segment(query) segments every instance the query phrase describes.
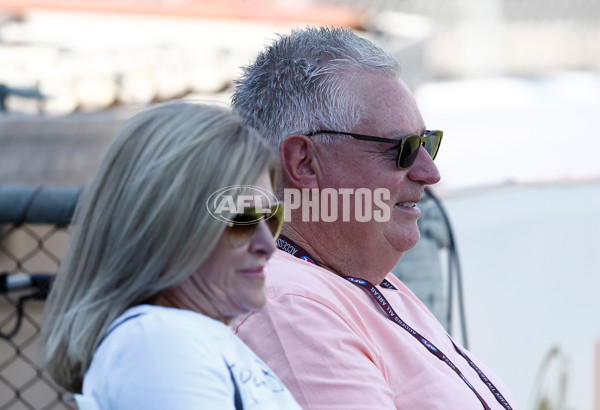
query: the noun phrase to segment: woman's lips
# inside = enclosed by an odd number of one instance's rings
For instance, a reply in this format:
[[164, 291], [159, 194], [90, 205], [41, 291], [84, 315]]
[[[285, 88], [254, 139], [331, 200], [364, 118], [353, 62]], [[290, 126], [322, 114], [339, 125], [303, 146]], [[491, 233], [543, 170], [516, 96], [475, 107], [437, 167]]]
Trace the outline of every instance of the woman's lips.
[[247, 268], [244, 269], [240, 269], [239, 272], [244, 275], [249, 276], [260, 278], [264, 278], [265, 276], [264, 270], [264, 266], [259, 266], [255, 267]]

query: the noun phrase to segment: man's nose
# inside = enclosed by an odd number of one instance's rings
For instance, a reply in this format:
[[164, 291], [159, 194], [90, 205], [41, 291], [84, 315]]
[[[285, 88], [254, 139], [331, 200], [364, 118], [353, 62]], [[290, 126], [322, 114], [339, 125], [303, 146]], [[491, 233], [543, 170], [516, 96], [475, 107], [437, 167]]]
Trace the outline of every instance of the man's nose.
[[413, 164], [409, 169], [408, 176], [411, 180], [427, 185], [438, 183], [441, 177], [438, 169], [431, 157], [424, 147], [420, 147], [418, 155]]

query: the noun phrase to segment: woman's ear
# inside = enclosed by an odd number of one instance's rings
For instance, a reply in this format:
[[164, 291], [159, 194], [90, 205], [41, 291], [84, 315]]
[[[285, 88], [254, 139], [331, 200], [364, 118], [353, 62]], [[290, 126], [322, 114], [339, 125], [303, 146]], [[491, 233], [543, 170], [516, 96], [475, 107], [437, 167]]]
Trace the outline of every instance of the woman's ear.
[[280, 154], [284, 186], [291, 188], [318, 188], [315, 165], [316, 165], [314, 148], [312, 140], [308, 137], [303, 135], [293, 135], [286, 138], [283, 142], [280, 149]]

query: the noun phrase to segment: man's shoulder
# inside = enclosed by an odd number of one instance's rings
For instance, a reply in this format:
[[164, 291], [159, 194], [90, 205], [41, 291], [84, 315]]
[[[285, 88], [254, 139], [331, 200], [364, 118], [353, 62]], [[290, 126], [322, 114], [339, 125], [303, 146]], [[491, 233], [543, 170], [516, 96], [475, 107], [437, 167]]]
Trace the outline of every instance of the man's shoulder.
[[267, 291], [270, 299], [290, 295], [310, 297], [317, 297], [324, 294], [335, 293], [342, 291], [347, 287], [346, 281], [337, 275], [310, 262], [293, 256], [283, 251], [277, 250], [267, 265]]
[[[254, 350], [260, 345], [271, 346], [273, 338], [282, 339], [284, 334], [289, 336], [294, 334], [298, 336], [301, 327], [306, 334], [326, 328], [333, 334], [355, 334], [361, 331], [355, 321], [361, 311], [367, 311], [371, 303], [366, 292], [334, 273], [278, 250], [269, 261], [266, 286], [268, 299], [266, 304], [263, 308], [238, 318], [232, 327], [235, 333]], [[252, 340], [260, 334], [260, 340]]]

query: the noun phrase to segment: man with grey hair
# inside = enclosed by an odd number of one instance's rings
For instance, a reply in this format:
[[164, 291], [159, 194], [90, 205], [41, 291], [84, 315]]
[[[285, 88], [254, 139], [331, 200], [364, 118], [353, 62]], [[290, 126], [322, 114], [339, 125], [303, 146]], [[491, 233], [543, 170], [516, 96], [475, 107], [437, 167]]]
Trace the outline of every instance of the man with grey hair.
[[246, 67], [233, 96], [233, 108], [280, 151], [283, 185], [278, 192], [286, 199], [287, 216], [277, 250], [266, 270], [268, 301], [264, 309], [246, 316], [234, 326], [237, 334], [274, 369], [302, 406], [308, 409], [478, 409], [511, 409], [513, 401], [503, 383], [475, 358], [451, 340], [437, 320], [406, 286], [390, 273], [404, 252], [415, 246], [419, 238], [417, 220], [420, 214], [418, 206], [427, 185], [435, 184], [441, 178], [433, 161], [441, 143], [442, 131], [427, 131], [413, 96], [399, 76], [399, 64], [378, 47], [347, 29], [307, 28], [279, 38]]

